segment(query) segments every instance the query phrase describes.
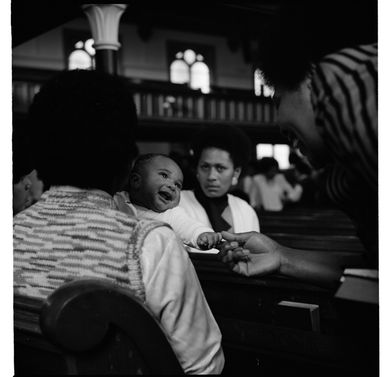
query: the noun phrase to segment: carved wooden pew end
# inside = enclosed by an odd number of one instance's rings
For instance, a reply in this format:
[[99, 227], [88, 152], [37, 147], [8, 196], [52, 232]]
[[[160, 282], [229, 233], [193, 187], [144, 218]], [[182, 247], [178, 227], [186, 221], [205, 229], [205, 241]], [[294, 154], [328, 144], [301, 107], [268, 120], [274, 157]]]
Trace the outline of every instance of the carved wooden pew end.
[[54, 374], [80, 374], [84, 375], [103, 374], [183, 374], [181, 367], [166, 337], [154, 316], [128, 289], [119, 287], [107, 281], [92, 279], [82, 279], [65, 284], [56, 290], [44, 301], [18, 296], [14, 297], [15, 357], [15, 375]]

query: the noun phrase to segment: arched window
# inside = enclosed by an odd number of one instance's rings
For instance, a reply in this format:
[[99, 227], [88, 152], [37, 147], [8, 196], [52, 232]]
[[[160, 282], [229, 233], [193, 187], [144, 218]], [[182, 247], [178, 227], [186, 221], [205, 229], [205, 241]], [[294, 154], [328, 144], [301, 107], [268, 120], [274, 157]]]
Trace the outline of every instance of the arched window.
[[204, 61], [203, 55], [197, 53], [191, 49], [187, 49], [184, 51], [179, 51], [175, 54], [175, 58], [170, 66], [170, 78], [171, 82], [180, 84], [187, 83], [192, 89], [200, 89], [204, 93], [210, 93], [210, 71], [208, 65]]
[[176, 60], [171, 64], [170, 68], [171, 82], [181, 84], [189, 82], [189, 67], [187, 63], [182, 60]]
[[274, 93], [274, 90], [270, 87], [264, 84], [264, 80], [261, 71], [257, 68], [254, 72], [254, 83], [255, 95], [257, 96], [272, 97]]
[[79, 69], [95, 69], [95, 50], [93, 47], [94, 40], [90, 38], [84, 41], [79, 40], [74, 44], [74, 48], [69, 55], [68, 60], [68, 70]]
[[203, 93], [209, 93], [210, 91], [210, 75], [208, 66], [203, 62], [199, 61], [194, 63], [191, 67], [191, 80], [190, 84], [193, 89], [197, 89], [200, 88]]

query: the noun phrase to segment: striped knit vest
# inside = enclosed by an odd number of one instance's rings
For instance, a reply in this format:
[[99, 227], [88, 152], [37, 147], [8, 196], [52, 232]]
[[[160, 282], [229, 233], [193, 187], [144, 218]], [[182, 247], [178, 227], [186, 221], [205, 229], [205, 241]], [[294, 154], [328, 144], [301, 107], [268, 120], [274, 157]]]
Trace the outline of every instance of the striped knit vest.
[[115, 282], [119, 286], [128, 287], [134, 291], [138, 298], [145, 301], [145, 295], [140, 258], [144, 240], [150, 231], [166, 224], [147, 220], [140, 220], [117, 211], [111, 196], [99, 190], [84, 190], [68, 186], [64, 187], [55, 187], [44, 193], [38, 203], [15, 216], [14, 221], [14, 292], [31, 297], [45, 298], [55, 289], [65, 283], [78, 278], [100, 278]]

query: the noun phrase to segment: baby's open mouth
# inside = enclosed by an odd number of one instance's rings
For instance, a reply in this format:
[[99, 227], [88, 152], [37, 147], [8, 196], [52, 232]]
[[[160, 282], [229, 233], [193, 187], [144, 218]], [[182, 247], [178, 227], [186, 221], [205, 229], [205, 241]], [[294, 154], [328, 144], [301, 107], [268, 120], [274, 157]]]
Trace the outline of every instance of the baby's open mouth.
[[173, 198], [172, 194], [168, 193], [170, 192], [163, 191], [159, 191], [159, 195], [164, 199], [167, 201], [169, 201], [173, 200]]

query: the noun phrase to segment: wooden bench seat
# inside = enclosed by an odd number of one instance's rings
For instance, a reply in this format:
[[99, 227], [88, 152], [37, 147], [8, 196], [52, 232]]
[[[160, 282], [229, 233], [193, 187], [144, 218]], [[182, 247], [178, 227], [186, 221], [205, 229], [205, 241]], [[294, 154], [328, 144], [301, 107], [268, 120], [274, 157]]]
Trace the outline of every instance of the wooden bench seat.
[[[209, 304], [222, 331], [224, 349], [226, 357], [225, 374], [251, 374], [265, 376], [322, 376], [329, 375], [352, 376], [378, 376], [378, 306], [342, 302], [334, 298], [335, 292], [281, 276], [251, 277], [244, 277], [231, 271], [214, 255], [190, 254], [192, 260]], [[314, 211], [299, 209], [278, 213], [264, 213], [259, 215], [261, 231], [283, 245], [305, 250], [321, 261], [325, 258], [333, 258], [340, 266], [358, 268], [367, 267], [363, 246], [355, 234], [355, 230], [350, 220], [342, 213], [333, 209]], [[314, 327], [310, 320], [310, 308], [316, 308], [318, 325]], [[282, 307], [282, 302], [290, 304]]]
[[[261, 232], [272, 238], [274, 240], [285, 246], [298, 249], [331, 253], [337, 258], [344, 261], [351, 267], [363, 266], [366, 264], [365, 257], [365, 249], [358, 237], [354, 226], [350, 219], [343, 213], [336, 209], [316, 209], [292, 208], [289, 210], [285, 210], [281, 212], [263, 212], [259, 214]], [[321, 253], [319, 258], [323, 258]]]
[[[282, 375], [293, 376], [322, 376], [329, 375], [352, 376], [378, 376], [378, 306], [373, 305], [347, 304], [334, 298], [334, 291], [325, 289], [291, 279], [278, 276], [270, 276], [259, 278], [250, 278], [234, 273], [221, 263], [215, 255], [191, 254], [191, 258], [195, 267], [205, 295], [222, 332], [224, 349], [226, 360], [224, 374], [249, 374], [273, 377]], [[318, 331], [312, 327], [309, 320], [303, 321], [307, 313], [285, 312], [282, 318], [280, 304], [283, 300], [295, 303], [303, 303], [318, 307], [319, 323]]]
[[268, 232], [263, 234], [265, 234], [274, 240], [286, 246], [293, 247], [293, 248], [332, 252], [335, 251], [346, 251], [364, 253], [364, 247], [357, 237], [346, 235], [318, 235], [284, 232], [281, 228], [281, 232]]
[[48, 375], [78, 375], [183, 374], [181, 367], [165, 335], [156, 320], [148, 310], [132, 293], [109, 282], [91, 279], [82, 279], [64, 285], [56, 290], [45, 301], [16, 295], [14, 299], [14, 328], [15, 376]]
[[269, 233], [279, 232], [283, 230], [287, 233], [325, 235], [337, 235], [356, 236], [356, 230], [352, 222], [349, 217], [339, 210], [335, 209], [322, 209], [302, 208], [296, 209], [291, 208], [280, 212], [258, 212], [262, 232]]

